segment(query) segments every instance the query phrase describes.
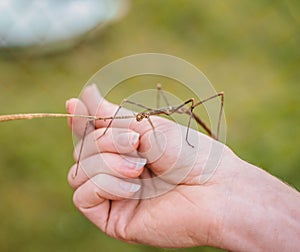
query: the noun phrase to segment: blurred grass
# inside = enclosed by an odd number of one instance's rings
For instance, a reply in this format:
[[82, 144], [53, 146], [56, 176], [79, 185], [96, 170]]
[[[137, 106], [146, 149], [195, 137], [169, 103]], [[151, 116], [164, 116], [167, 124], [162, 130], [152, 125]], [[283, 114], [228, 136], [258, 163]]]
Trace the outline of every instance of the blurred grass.
[[[300, 3], [295, 0], [276, 1], [262, 0], [243, 2], [232, 0], [224, 2], [214, 0], [198, 1], [158, 1], [134, 0], [129, 15], [119, 22], [111, 25], [98, 34], [90, 34], [78, 45], [71, 50], [48, 55], [21, 54], [14, 50], [0, 52], [0, 114], [26, 112], [64, 112], [64, 101], [71, 97], [77, 97], [83, 85], [98, 69], [114, 60], [127, 55], [144, 52], [158, 52], [171, 54], [187, 60], [203, 71], [218, 91], [225, 91], [225, 108], [228, 132], [227, 137], [227, 144], [242, 158], [265, 169], [299, 189], [300, 185], [299, 155], [300, 131], [300, 102], [299, 98], [300, 84], [300, 19]], [[64, 119], [44, 119], [32, 121], [21, 121], [0, 124], [0, 137], [0, 214], [1, 218], [0, 233], [0, 251], [107, 251], [164, 251], [166, 250], [137, 245], [129, 245], [109, 238], [100, 232], [77, 212], [72, 204], [72, 191], [67, 184], [66, 177], [68, 169], [72, 164], [72, 138]], [[219, 251], [211, 248], [180, 249], [180, 251]]]

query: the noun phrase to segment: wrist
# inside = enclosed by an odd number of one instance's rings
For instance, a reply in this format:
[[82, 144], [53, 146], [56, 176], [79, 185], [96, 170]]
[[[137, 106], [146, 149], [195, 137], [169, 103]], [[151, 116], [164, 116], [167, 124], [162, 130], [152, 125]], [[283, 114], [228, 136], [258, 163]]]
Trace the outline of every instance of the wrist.
[[232, 185], [228, 193], [227, 202], [223, 210], [225, 214], [223, 220], [223, 226], [220, 245], [222, 248], [234, 251], [272, 251], [276, 250], [283, 251], [293, 251], [300, 245], [298, 239], [300, 235], [299, 225], [300, 213], [299, 207], [300, 205], [300, 198], [299, 193], [276, 178], [259, 168], [245, 162], [240, 159], [237, 163], [235, 176], [232, 179]]

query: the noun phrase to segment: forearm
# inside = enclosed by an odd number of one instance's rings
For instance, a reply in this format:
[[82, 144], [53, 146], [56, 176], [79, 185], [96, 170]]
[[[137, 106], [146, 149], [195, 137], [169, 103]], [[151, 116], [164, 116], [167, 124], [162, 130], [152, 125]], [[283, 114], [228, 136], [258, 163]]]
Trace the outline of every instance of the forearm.
[[295, 190], [271, 175], [260, 169], [243, 161], [239, 161], [241, 167], [237, 167], [239, 171], [233, 182], [227, 205], [229, 210], [224, 217], [222, 238], [223, 248], [234, 251], [295, 251], [299, 249], [300, 245], [300, 194]]

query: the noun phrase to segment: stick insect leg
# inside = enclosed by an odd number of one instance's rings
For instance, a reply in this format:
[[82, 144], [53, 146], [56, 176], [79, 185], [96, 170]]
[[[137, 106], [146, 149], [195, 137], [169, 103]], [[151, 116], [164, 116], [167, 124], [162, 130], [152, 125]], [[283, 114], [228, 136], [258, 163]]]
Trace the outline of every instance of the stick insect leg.
[[147, 111], [149, 110], [153, 110], [153, 108], [148, 107], [144, 105], [140, 104], [130, 100], [125, 99], [124, 101], [123, 99], [123, 104], [126, 103], [134, 105], [144, 109]]
[[73, 179], [77, 176], [80, 163], [82, 153], [85, 140], [87, 132], [88, 127], [90, 123], [93, 123], [91, 122], [95, 120], [94, 119], [90, 119], [86, 121], [86, 123], [83, 135], [81, 142], [78, 158], [77, 164], [76, 166], [75, 173], [73, 175]]
[[154, 125], [149, 116], [147, 119], [149, 123], [151, 126], [154, 136], [156, 144], [159, 149], [159, 150], [162, 154], [162, 149], [158, 141], [157, 135], [155, 129]]
[[188, 139], [189, 132], [191, 120], [193, 116], [192, 109], [194, 106], [194, 100], [195, 99], [191, 98], [175, 108], [175, 110], [174, 108], [171, 114], [170, 112], [170, 115], [181, 110], [184, 106], [190, 103], [191, 103], [191, 105], [189, 109], [184, 113], [188, 113], [189, 115], [188, 126], [187, 124], [186, 138], [185, 138], [187, 143], [188, 143], [189, 146], [193, 147], [195, 146], [191, 144]]
[[[187, 127], [186, 136], [186, 141], [188, 144], [189, 145], [194, 148], [194, 145], [191, 144], [188, 139], [189, 132], [191, 121], [191, 120], [193, 116], [192, 110], [190, 108], [189, 113], [189, 118]], [[191, 108], [193, 107], [194, 101], [193, 99]]]
[[[223, 112], [224, 102], [224, 92], [221, 92], [214, 95], [203, 100], [198, 102], [191, 107], [191, 111], [192, 115], [195, 119], [206, 131], [208, 130], [210, 131], [210, 135], [217, 140], [219, 139], [220, 129], [221, 121]], [[217, 127], [217, 131], [216, 136], [215, 136], [202, 120], [193, 113], [193, 109], [198, 106], [204, 103], [220, 96], [221, 102], [219, 113], [218, 123]]]
[[102, 134], [95, 140], [97, 140], [104, 136], [108, 130], [108, 129], [112, 124], [112, 123], [116, 117], [118, 113], [122, 107], [122, 106], [125, 101], [126, 100], [123, 100], [114, 114], [112, 118], [108, 124], [106, 128]]
[[169, 108], [170, 106], [170, 105], [167, 98], [165, 93], [163, 89], [162, 90], [162, 86], [159, 82], [157, 85], [157, 108], [161, 107], [160, 106], [160, 97], [163, 97], [163, 99], [165, 103]]

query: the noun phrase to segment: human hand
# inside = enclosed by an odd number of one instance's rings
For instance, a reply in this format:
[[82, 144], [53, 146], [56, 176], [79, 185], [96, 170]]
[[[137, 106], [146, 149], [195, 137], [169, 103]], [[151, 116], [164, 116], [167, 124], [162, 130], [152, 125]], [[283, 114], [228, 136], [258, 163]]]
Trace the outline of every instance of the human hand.
[[[77, 176], [73, 177], [77, 164], [70, 169], [68, 178], [70, 185], [75, 189], [74, 202], [77, 208], [92, 222], [104, 232], [113, 237], [131, 243], [139, 243], [162, 247], [186, 247], [206, 245], [234, 251], [293, 251], [300, 245], [298, 239], [300, 233], [297, 221], [300, 217], [299, 206], [299, 193], [264, 171], [240, 159], [226, 146], [197, 131], [190, 130], [189, 137], [196, 146], [192, 149], [185, 140], [186, 128], [161, 117], [151, 117], [155, 132], [147, 121], [138, 122], [127, 119], [114, 120], [113, 127], [109, 129], [105, 135], [100, 138], [109, 121], [95, 120], [95, 127], [89, 126], [83, 149]], [[67, 102], [68, 113], [95, 115], [103, 117], [112, 116], [118, 107], [102, 98], [95, 85], [85, 87], [80, 100], [72, 99]], [[86, 124], [84, 119], [73, 118], [70, 122], [74, 133], [81, 138]], [[78, 161], [79, 142], [75, 150], [75, 160]], [[279, 234], [278, 229], [285, 231]], [[120, 112], [129, 114], [127, 110]]]
[[[74, 203], [83, 214], [103, 231], [113, 237], [130, 242], [144, 243], [164, 247], [175, 247], [207, 245], [215, 245], [219, 236], [223, 214], [221, 210], [224, 206], [224, 184], [230, 182], [229, 172], [223, 177], [222, 167], [226, 165], [226, 159], [233, 154], [222, 144], [194, 130], [190, 130], [189, 137], [197, 144], [194, 149], [186, 143], [185, 136], [186, 128], [168, 120], [158, 117], [152, 117], [152, 121], [155, 127], [155, 133], [147, 121], [139, 122], [132, 120], [115, 120], [113, 125], [103, 137], [97, 139], [104, 131], [108, 122], [100, 120], [95, 122], [96, 130], [89, 129], [89, 134], [85, 140], [78, 175], [73, 179], [76, 163], [69, 172], [69, 183], [76, 190], [74, 194]], [[80, 100], [73, 99], [68, 102], [67, 108], [69, 113], [88, 114], [104, 117], [113, 115], [118, 107], [103, 99], [95, 85], [85, 87]], [[81, 138], [85, 125], [85, 121], [81, 119], [72, 119], [73, 131]], [[217, 170], [213, 167], [206, 167], [210, 161], [211, 148], [218, 149], [219, 157], [215, 164], [221, 166]], [[120, 145], [117, 140], [121, 133], [126, 144]], [[75, 159], [78, 159], [78, 153], [81, 143], [76, 146]], [[139, 178], [129, 184], [125, 178]], [[157, 141], [163, 148], [163, 153], [157, 146]], [[147, 167], [143, 167], [147, 160]], [[139, 156], [134, 152], [139, 151]]]

